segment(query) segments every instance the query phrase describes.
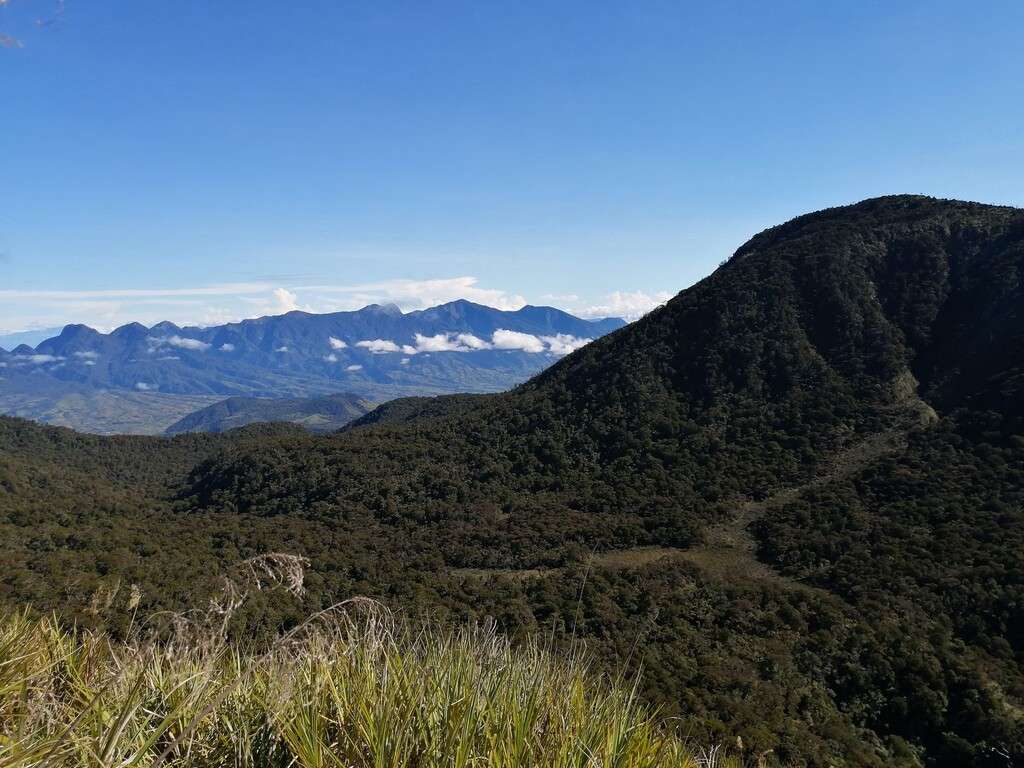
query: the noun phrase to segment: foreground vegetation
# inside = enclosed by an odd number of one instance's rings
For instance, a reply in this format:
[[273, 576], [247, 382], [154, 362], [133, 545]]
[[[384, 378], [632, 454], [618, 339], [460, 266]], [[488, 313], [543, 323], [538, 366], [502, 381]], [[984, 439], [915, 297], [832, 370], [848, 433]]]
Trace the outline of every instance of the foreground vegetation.
[[[552, 767], [690, 768], [737, 765], [713, 751], [693, 753], [637, 699], [635, 687], [594, 676], [580, 654], [559, 658], [529, 643], [516, 649], [489, 629], [413, 630], [371, 601], [353, 600], [321, 614], [278, 639], [269, 650], [251, 654], [223, 640], [224, 618], [246, 596], [233, 586], [201, 617], [172, 616], [170, 633], [157, 643], [140, 640], [150, 630], [136, 626], [132, 640], [117, 643], [101, 633], [63, 628], [56, 619], [33, 619], [22, 613], [0, 618], [0, 763], [7, 768], [38, 765], [125, 768], [129, 766], [222, 766], [375, 768], [492, 766], [509, 768]], [[255, 561], [257, 578], [289, 581], [286, 557], [275, 563]]]

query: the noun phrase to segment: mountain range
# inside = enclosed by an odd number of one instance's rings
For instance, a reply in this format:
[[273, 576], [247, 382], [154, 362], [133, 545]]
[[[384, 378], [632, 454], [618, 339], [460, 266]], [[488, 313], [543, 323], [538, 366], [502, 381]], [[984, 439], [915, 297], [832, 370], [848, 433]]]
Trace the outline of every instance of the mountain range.
[[987, 768], [1024, 762], [1024, 210], [915, 196], [892, 196], [810, 214], [757, 234], [710, 276], [638, 321], [582, 347], [510, 392], [403, 399], [387, 402], [333, 435], [315, 435], [283, 425], [252, 425], [223, 434], [102, 438], [0, 417], [0, 599], [123, 632], [139, 606], [97, 612], [95, 597], [122, 583], [136, 584], [146, 612], [200, 605], [213, 587], [200, 577], [257, 552], [288, 550], [310, 558], [309, 594], [302, 605], [267, 599], [240, 614], [232, 630], [247, 639], [297, 625], [306, 615], [354, 595], [368, 596], [432, 622], [477, 620], [569, 650], [583, 641], [600, 668], [638, 675], [637, 694], [678, 719], [681, 731], [701, 743], [727, 742], [752, 765]]
[[[135, 322], [105, 334], [83, 325], [67, 325], [59, 334], [32, 347], [21, 345], [8, 352], [0, 350], [0, 411], [104, 434], [118, 431], [158, 433], [192, 411], [231, 396], [292, 399], [350, 392], [375, 403], [400, 396], [465, 392], [497, 392], [512, 387], [587, 342], [625, 324], [621, 319], [583, 320], [554, 308], [528, 306], [516, 311], [503, 311], [462, 300], [423, 310], [404, 313], [396, 306], [371, 305], [357, 311], [317, 315], [298, 311], [207, 328], [180, 327], [166, 321], [149, 328]], [[134, 414], [135, 420], [98, 418], [108, 410]], [[97, 407], [98, 403], [121, 403], [123, 407]]]

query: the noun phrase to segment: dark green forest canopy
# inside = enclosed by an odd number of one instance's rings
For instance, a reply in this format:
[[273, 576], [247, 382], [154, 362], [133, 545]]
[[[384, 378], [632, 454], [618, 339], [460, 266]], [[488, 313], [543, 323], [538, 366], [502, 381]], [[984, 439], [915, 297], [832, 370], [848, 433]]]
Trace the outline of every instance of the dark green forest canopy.
[[147, 611], [195, 605], [222, 566], [262, 551], [293, 551], [311, 557], [310, 594], [302, 605], [263, 595], [243, 612], [235, 631], [249, 636], [272, 631], [338, 599], [361, 593], [433, 620], [495, 619], [509, 632], [583, 637], [603, 664], [643, 671], [644, 691], [699, 738], [730, 740], [789, 765], [1013, 765], [1024, 761], [1024, 325], [1024, 210], [908, 196], [883, 198], [804, 216], [755, 236], [715, 273], [639, 321], [589, 345], [509, 394], [397, 401], [381, 407], [339, 434], [318, 437], [280, 426], [168, 439], [95, 438], [0, 418], [0, 599], [116, 628], [127, 618], [115, 602], [102, 619], [91, 597], [115, 581], [141, 585]]

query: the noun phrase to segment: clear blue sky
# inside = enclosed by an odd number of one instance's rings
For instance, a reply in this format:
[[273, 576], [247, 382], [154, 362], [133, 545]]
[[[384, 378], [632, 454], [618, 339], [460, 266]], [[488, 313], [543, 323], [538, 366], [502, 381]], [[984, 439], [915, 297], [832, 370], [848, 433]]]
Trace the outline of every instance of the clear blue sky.
[[757, 230], [806, 211], [886, 193], [909, 192], [1023, 205], [1024, 190], [1024, 2], [1001, 2], [470, 2], [153, 2], [69, 0], [54, 24], [37, 26], [58, 7], [47, 0], [11, 0], [0, 12], [0, 31], [20, 40], [21, 48], [0, 48], [0, 331], [80, 320], [108, 327], [131, 319], [205, 322], [297, 306], [322, 311], [382, 298], [410, 307], [460, 294], [497, 304], [550, 303], [581, 311], [635, 305], [693, 284]]

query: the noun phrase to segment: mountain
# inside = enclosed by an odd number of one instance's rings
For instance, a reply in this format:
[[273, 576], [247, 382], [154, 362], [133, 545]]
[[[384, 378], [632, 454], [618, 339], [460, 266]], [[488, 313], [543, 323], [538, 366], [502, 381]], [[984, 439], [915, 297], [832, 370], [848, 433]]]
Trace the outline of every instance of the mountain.
[[[38, 392], [45, 389], [103, 392], [107, 398], [131, 391], [134, 400], [145, 400], [150, 393], [178, 396], [288, 398], [327, 395], [344, 389], [376, 402], [400, 396], [461, 392], [497, 392], [512, 387], [584, 343], [624, 325], [622, 319], [582, 320], [552, 307], [526, 307], [512, 313], [463, 301], [456, 301], [427, 310], [403, 313], [395, 306], [372, 305], [357, 311], [319, 315], [297, 312], [208, 328], [180, 327], [166, 321], [149, 328], [135, 322], [105, 334], [83, 325], [70, 325], [33, 348], [23, 345], [0, 356], [0, 409], [43, 420], [59, 405], [52, 399], [40, 399]], [[163, 405], [156, 407], [147, 431], [157, 434], [192, 410], [177, 410], [168, 421]], [[82, 429], [96, 429], [92, 412], [63, 409], [63, 423]], [[101, 423], [98, 431], [110, 431]]]
[[[0, 419], [0, 504], [4, 563], [0, 598], [96, 624], [92, 594], [116, 578], [139, 584], [149, 611], [201, 604], [209, 586], [190, 577], [261, 551], [297, 551], [312, 559], [309, 601], [300, 606], [268, 601], [234, 628], [249, 639], [351, 595], [366, 595], [430, 620], [491, 621], [514, 636], [541, 634], [556, 648], [584, 641], [599, 665], [641, 674], [640, 694], [675, 717], [690, 738], [741, 745], [750, 763], [817, 766], [1008, 766], [1024, 759], [1024, 210], [898, 195], [806, 215], [753, 237], [718, 271], [640, 320], [590, 343], [508, 393], [393, 400], [329, 437], [262, 425], [220, 435], [105, 439]], [[128, 626], [132, 613], [122, 610], [104, 621], [115, 630]]]
[[172, 435], [190, 432], [221, 432], [259, 422], [288, 422], [298, 424], [314, 432], [328, 432], [335, 431], [372, 410], [374, 404], [356, 395], [345, 392], [317, 398], [286, 398], [280, 399], [232, 397], [195, 411], [167, 428], [166, 435]]
[[371, 305], [361, 310], [323, 315], [295, 312], [209, 328], [181, 327], [166, 322], [147, 328], [134, 322], [105, 335], [83, 325], [68, 325], [60, 335], [37, 345], [29, 361], [56, 378], [118, 388], [177, 393], [269, 396], [329, 394], [342, 382], [356, 392], [381, 399], [403, 393], [500, 390], [526, 378], [574, 346], [624, 325], [621, 320], [584, 321], [552, 308], [528, 307], [509, 313], [461, 300], [430, 309], [403, 314], [396, 306]]

